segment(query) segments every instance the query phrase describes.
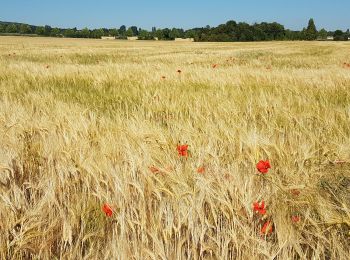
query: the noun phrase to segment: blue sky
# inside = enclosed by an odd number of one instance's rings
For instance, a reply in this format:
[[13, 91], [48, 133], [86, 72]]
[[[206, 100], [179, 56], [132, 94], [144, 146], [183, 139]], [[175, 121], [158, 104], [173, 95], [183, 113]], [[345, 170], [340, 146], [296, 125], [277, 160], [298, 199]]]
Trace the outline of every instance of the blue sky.
[[135, 25], [142, 28], [149, 29], [153, 26], [161, 28], [170, 27], [180, 27], [185, 29], [209, 25], [216, 26], [229, 20], [242, 21], [250, 23], [265, 21], [269, 22], [276, 21], [290, 29], [299, 30], [306, 26], [309, 18], [314, 18], [318, 29], [323, 28], [330, 30], [350, 28], [350, 0], [215, 0], [211, 1], [203, 0], [179, 0], [175, 1], [157, 0], [128, 0], [122, 1], [114, 0], [0, 0], [0, 21], [22, 22], [37, 25], [43, 25], [47, 24], [56, 27], [98, 28], [103, 27], [110, 28], [119, 27], [124, 24], [128, 26]]

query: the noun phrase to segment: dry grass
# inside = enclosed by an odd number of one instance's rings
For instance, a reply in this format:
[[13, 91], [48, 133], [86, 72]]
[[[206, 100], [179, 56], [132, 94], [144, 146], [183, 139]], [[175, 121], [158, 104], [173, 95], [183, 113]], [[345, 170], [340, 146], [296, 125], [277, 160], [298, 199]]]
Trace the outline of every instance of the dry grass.
[[[342, 64], [350, 62], [350, 43], [311, 42], [235, 43], [192, 43], [138, 42], [0, 37], [0, 259], [348, 259], [350, 223], [350, 69]], [[273, 234], [264, 238], [259, 234], [262, 223], [252, 211], [252, 203], [263, 199], [267, 203], [268, 217], [274, 225]], [[255, 166], [259, 159], [271, 160], [272, 168], [264, 178], [258, 175]], [[176, 147], [178, 141], [189, 144], [191, 157], [186, 160], [178, 158]], [[107, 218], [100, 209], [106, 201], [115, 209], [112, 218]], [[292, 215], [300, 215], [300, 223], [291, 222]], [[152, 173], [150, 166], [158, 167], [160, 172]], [[301, 195], [292, 195], [291, 189], [298, 189]], [[203, 166], [206, 172], [199, 174], [196, 169]], [[333, 163], [342, 159], [346, 163]]]

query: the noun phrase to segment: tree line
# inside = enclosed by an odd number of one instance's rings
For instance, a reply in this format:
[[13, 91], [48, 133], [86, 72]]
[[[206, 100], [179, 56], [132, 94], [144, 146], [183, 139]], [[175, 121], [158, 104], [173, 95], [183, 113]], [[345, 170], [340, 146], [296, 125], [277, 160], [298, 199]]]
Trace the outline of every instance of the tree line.
[[348, 40], [350, 36], [349, 29], [344, 32], [342, 30], [330, 31], [323, 29], [317, 30], [314, 20], [310, 19], [306, 28], [300, 31], [294, 31], [287, 29], [282, 25], [276, 22], [270, 23], [265, 22], [250, 24], [243, 22], [238, 23], [232, 20], [220, 25], [216, 27], [205, 26], [205, 27], [186, 30], [179, 28], [170, 28], [158, 29], [155, 27], [150, 31], [133, 26], [127, 28], [124, 24], [118, 28], [106, 29], [108, 28], [90, 29], [86, 28], [78, 30], [77, 28], [69, 28], [65, 29], [59, 28], [53, 28], [50, 26], [36, 26], [20, 23], [0, 22], [0, 34], [16, 34], [42, 36], [59, 37], [82, 38], [100, 38], [103, 36], [112, 36], [118, 39], [126, 39], [127, 37], [136, 36], [141, 40], [152, 40], [157, 37], [160, 40], [173, 40], [176, 38], [192, 38], [196, 41], [201, 42], [235, 42], [285, 40], [325, 40], [331, 36], [337, 41]]

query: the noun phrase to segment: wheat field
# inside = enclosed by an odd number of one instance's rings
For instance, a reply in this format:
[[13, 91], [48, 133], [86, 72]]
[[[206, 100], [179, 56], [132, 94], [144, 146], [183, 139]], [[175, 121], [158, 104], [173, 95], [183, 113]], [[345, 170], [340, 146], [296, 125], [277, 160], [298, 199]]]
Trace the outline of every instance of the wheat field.
[[[350, 248], [350, 43], [318, 42], [213, 43], [198, 43], [130, 41], [105, 41], [101, 40], [0, 37], [0, 259], [349, 259]], [[256, 167], [259, 160], [270, 160], [271, 167], [267, 174], [260, 174]], [[265, 201], [266, 215], [253, 210], [253, 203]], [[176, 149], [178, 145], [188, 144], [189, 156], [180, 156]], [[114, 213], [109, 217], [101, 210], [106, 202]], [[269, 221], [268, 232], [262, 233], [263, 225]]]

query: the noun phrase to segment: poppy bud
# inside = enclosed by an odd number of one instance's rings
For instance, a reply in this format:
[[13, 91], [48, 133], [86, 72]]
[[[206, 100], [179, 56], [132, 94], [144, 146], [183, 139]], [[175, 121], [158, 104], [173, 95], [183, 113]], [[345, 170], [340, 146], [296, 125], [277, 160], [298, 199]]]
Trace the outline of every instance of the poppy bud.
[[111, 207], [111, 206], [106, 203], [105, 203], [102, 208], [103, 212], [107, 215], [105, 216], [111, 217], [113, 213], [113, 211]]
[[266, 221], [261, 229], [261, 235], [268, 235], [272, 233], [273, 232], [273, 228], [272, 223], [271, 221]]

